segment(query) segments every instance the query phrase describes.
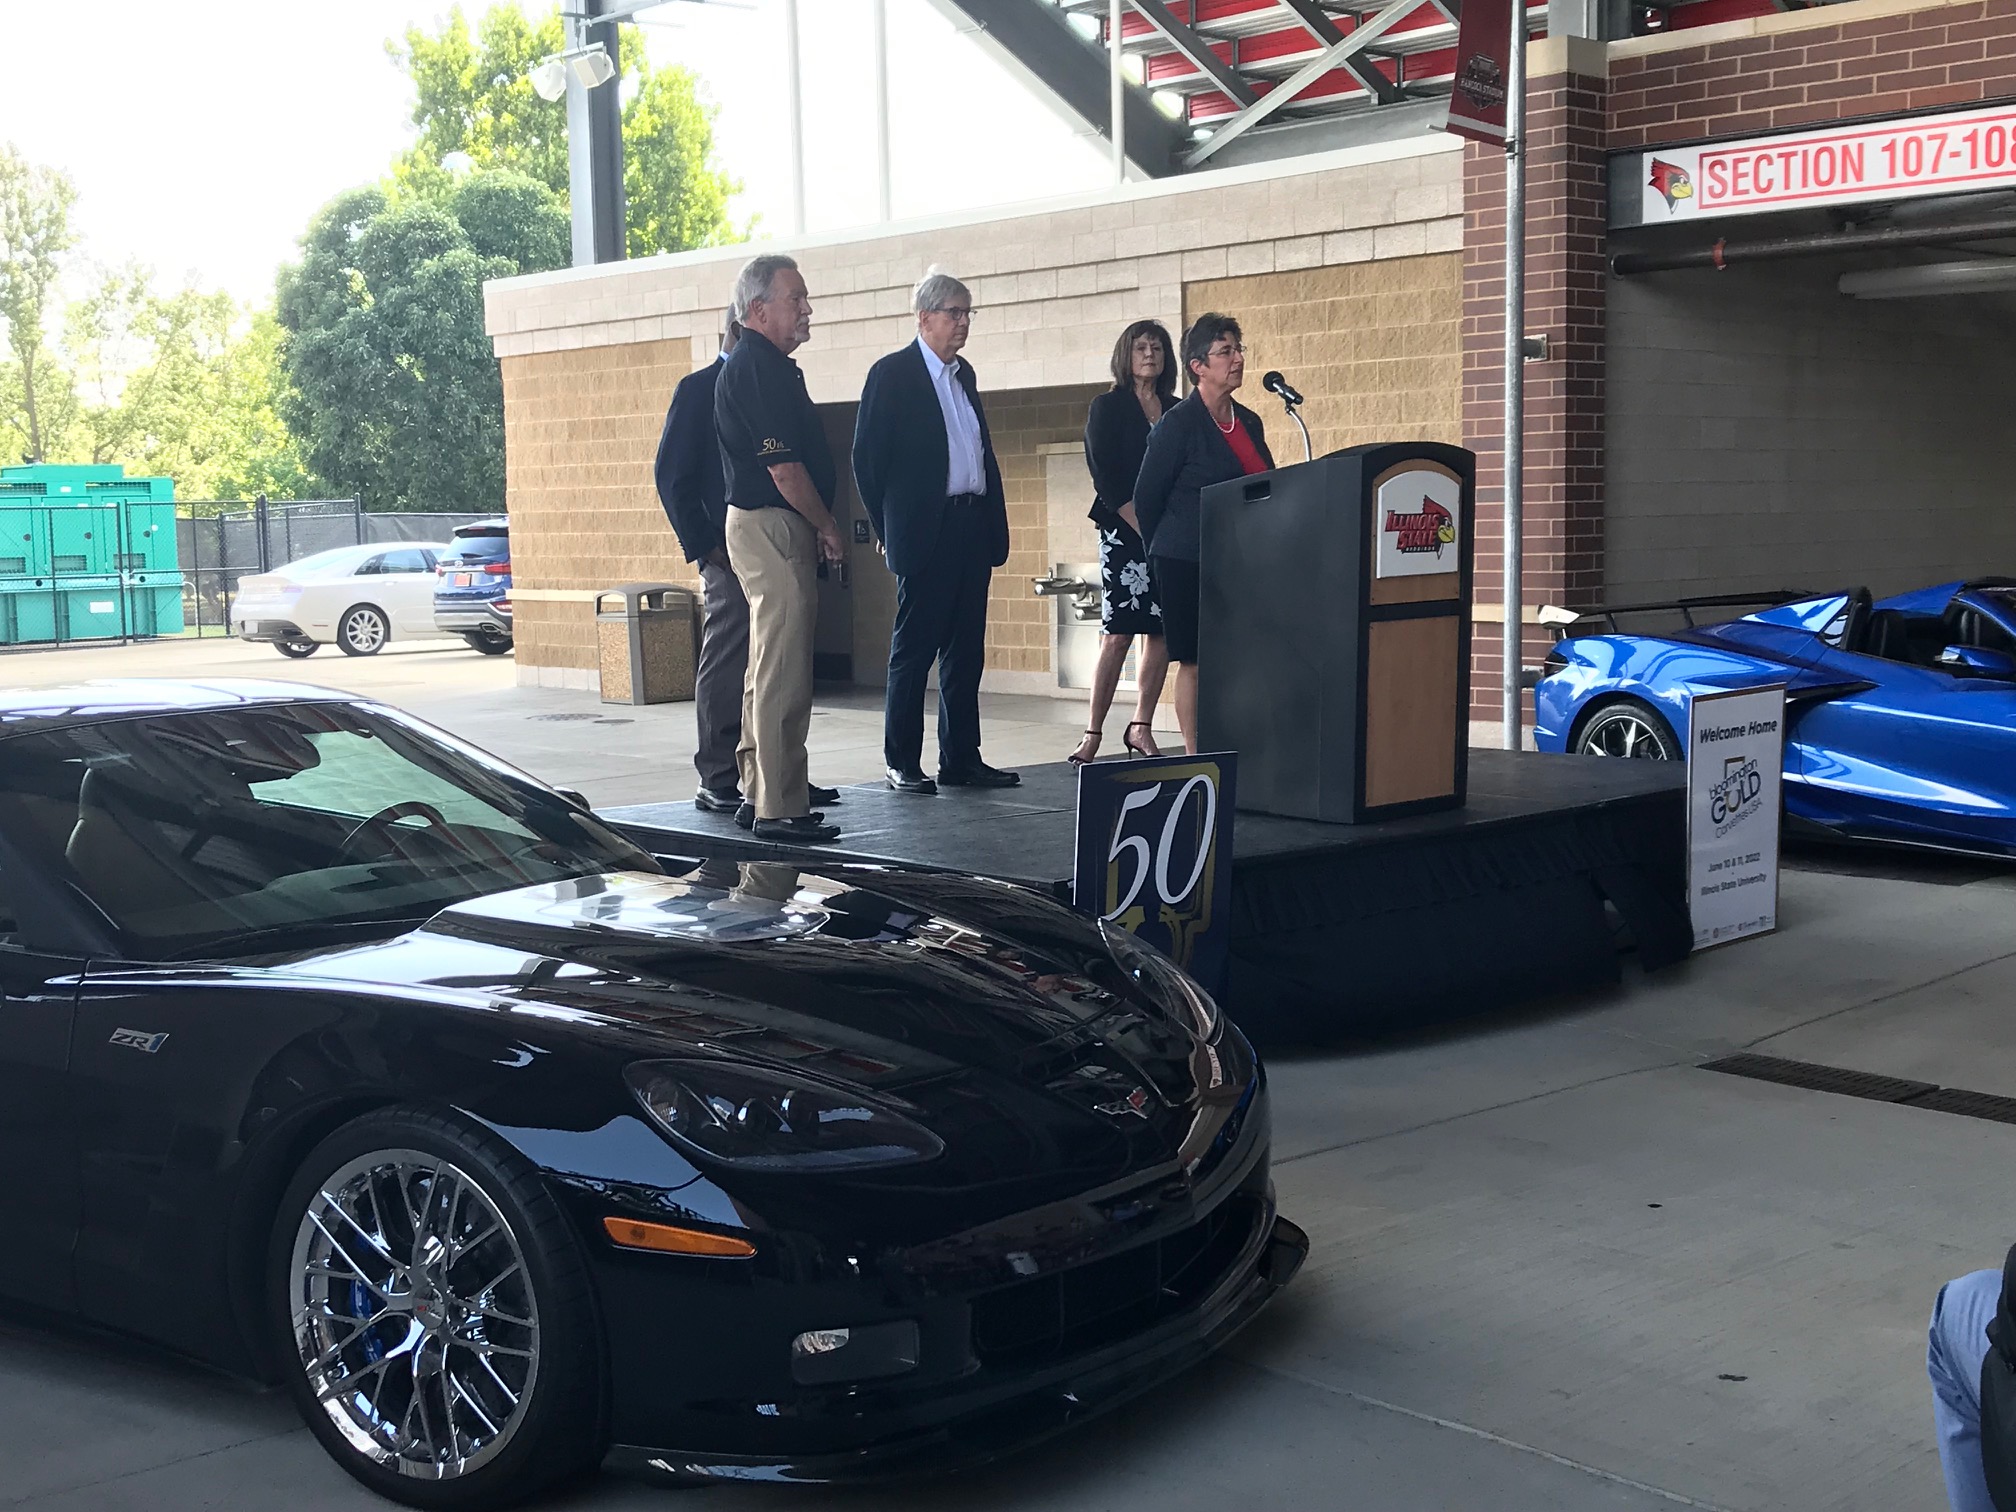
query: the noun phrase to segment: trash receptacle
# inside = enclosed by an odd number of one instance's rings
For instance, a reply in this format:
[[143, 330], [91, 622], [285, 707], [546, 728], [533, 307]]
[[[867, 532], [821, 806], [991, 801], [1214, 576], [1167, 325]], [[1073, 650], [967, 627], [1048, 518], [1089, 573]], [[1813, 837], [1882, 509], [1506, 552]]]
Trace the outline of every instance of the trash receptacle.
[[689, 700], [694, 696], [696, 657], [696, 598], [688, 590], [669, 584], [647, 583], [620, 586], [598, 593], [595, 604], [602, 702], [642, 704]]

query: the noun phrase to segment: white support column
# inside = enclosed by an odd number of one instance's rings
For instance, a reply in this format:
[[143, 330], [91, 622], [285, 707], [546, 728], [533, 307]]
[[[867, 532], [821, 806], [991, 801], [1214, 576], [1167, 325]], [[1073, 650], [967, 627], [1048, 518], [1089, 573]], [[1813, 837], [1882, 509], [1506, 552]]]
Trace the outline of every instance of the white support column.
[[1125, 94], [1122, 41], [1124, 0], [1109, 0], [1110, 109], [1109, 114], [1114, 179], [1116, 184], [1124, 184], [1126, 180], [1125, 126], [1124, 116]]
[[788, 104], [788, 126], [791, 138], [792, 210], [792, 232], [801, 235], [806, 231], [805, 147], [804, 136], [799, 16], [797, 0], [784, 0], [784, 12], [787, 35], [787, 56], [789, 73]]
[[1505, 296], [1504, 326], [1503, 549], [1504, 598], [1502, 708], [1504, 748], [1522, 750], [1523, 561], [1524, 340], [1526, 195], [1526, 69], [1528, 17], [1525, 0], [1513, 0], [1507, 75], [1506, 135]]
[[885, 224], [892, 219], [892, 178], [887, 14], [887, 0], [871, 0], [871, 30], [874, 53], [875, 116], [876, 122], [878, 220]]
[[[588, 267], [596, 262], [592, 160], [592, 129], [587, 91], [570, 65], [565, 72], [565, 108], [567, 125], [572, 266]], [[572, 56], [585, 46], [587, 29], [574, 11], [563, 10], [563, 39], [565, 51]]]

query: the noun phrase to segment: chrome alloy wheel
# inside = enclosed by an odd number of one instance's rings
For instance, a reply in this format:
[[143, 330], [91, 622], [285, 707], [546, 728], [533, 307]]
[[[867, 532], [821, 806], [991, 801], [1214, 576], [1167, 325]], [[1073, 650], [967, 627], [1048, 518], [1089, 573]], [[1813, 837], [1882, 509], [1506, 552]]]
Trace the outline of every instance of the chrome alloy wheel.
[[1603, 711], [1592, 720], [1577, 743], [1579, 753], [1633, 759], [1676, 760], [1678, 754], [1669, 749], [1669, 737], [1644, 714], [1630, 706], [1617, 706]]
[[289, 1301], [298, 1356], [317, 1403], [351, 1447], [387, 1471], [420, 1479], [449, 1480], [474, 1472], [500, 1453], [520, 1427], [537, 1381], [540, 1359], [538, 1309], [520, 1242], [494, 1202], [467, 1173], [447, 1161], [411, 1149], [392, 1149], [361, 1156], [336, 1170], [311, 1198], [294, 1240]]
[[344, 649], [355, 655], [371, 655], [381, 650], [389, 638], [389, 627], [381, 612], [369, 607], [360, 607], [349, 612], [342, 624], [341, 631]]

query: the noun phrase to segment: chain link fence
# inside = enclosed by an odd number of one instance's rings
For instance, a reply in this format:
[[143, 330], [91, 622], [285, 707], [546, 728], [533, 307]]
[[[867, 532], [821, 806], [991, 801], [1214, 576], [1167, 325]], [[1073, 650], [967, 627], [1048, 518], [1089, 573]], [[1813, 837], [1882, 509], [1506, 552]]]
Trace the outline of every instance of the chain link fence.
[[359, 499], [272, 502], [262, 498], [250, 502], [178, 501], [177, 536], [187, 622], [193, 635], [229, 634], [228, 607], [241, 577], [274, 570], [327, 549], [361, 544], [446, 541], [456, 526], [496, 517], [496, 511], [488, 514], [365, 511]]

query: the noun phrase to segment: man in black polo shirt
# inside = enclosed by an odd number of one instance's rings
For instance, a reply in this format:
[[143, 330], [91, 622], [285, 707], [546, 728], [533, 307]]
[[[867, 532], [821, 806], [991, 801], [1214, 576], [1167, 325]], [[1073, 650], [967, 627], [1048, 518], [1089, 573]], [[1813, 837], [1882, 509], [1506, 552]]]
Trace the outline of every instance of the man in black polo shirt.
[[727, 477], [726, 543], [731, 565], [750, 602], [750, 644], [738, 765], [754, 831], [761, 838], [800, 842], [836, 840], [840, 831], [809, 806], [806, 743], [811, 715], [818, 562], [840, 562], [845, 552], [840, 529], [831, 512], [837, 474], [822, 424], [791, 353], [810, 338], [811, 302], [794, 259], [773, 253], [752, 259], [739, 275], [734, 296], [744, 335], [724, 365], [716, 386], [715, 420]]

